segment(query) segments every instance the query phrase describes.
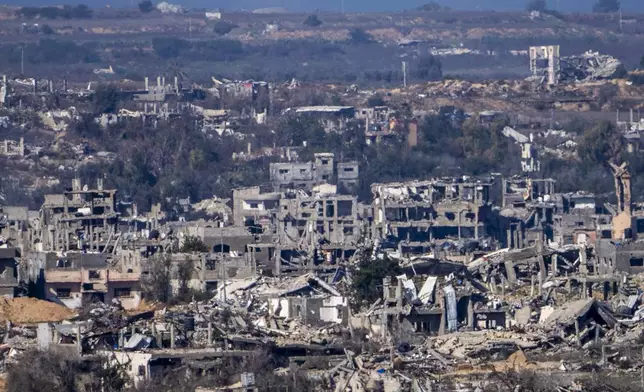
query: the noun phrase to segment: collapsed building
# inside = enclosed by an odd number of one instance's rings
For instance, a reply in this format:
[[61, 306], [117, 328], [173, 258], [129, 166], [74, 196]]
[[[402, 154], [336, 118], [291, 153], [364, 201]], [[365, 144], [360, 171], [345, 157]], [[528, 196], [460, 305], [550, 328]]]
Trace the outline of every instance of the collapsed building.
[[291, 189], [299, 189], [307, 191], [313, 191], [318, 186], [325, 184], [336, 184], [338, 190], [344, 193], [354, 193], [357, 191], [359, 178], [359, 166], [357, 162], [337, 162], [333, 153], [315, 153], [315, 162], [282, 162], [270, 164], [270, 177], [274, 191], [279, 192]]
[[[122, 365], [136, 385], [171, 369], [181, 369], [195, 375], [212, 368], [224, 358], [245, 358], [261, 347], [295, 368], [321, 371], [328, 377], [341, 380], [348, 375], [336, 366], [352, 366], [361, 375], [374, 354], [355, 355], [340, 344], [343, 334], [361, 331], [393, 355], [390, 365], [374, 361], [376, 369], [394, 365], [398, 357], [410, 361], [402, 371], [422, 357], [424, 365], [443, 371], [476, 358], [493, 359], [502, 351], [531, 353], [546, 347], [580, 347], [600, 341], [611, 343], [622, 326], [635, 325], [644, 313], [637, 305], [642, 301], [631, 275], [644, 271], [644, 248], [638, 238], [639, 207], [631, 202], [630, 174], [625, 166], [613, 165], [618, 203], [616, 207], [600, 205], [592, 194], [556, 192], [554, 179], [513, 178], [446, 178], [402, 183], [372, 184], [373, 202], [360, 204], [356, 196], [338, 194], [333, 187], [265, 192], [258, 186], [233, 191], [231, 220], [214, 214], [213, 219], [190, 222], [164, 222], [158, 205], [151, 214], [138, 216], [135, 207], [116, 201], [117, 192], [81, 187], [78, 181], [62, 194], [47, 198], [38, 215], [16, 207], [4, 207], [2, 233], [25, 249], [3, 247], [0, 257], [4, 270], [0, 284], [4, 297], [15, 296], [26, 282], [30, 294], [73, 309], [90, 307], [89, 319], [39, 324], [35, 335], [41, 347], [67, 347], [83, 355], [102, 355]], [[366, 257], [394, 259], [401, 272], [374, 284], [381, 295], [369, 307], [353, 312], [347, 291], [341, 289], [353, 279], [355, 261]], [[167, 261], [170, 269], [168, 291], [177, 294], [188, 289], [204, 293], [209, 299], [161, 311], [137, 310], [144, 302], [144, 283], [152, 265]], [[415, 379], [413, 373], [382, 377], [399, 386]], [[195, 251], [181, 250], [191, 237], [198, 237], [206, 247]], [[53, 233], [43, 242], [43, 231]], [[361, 377], [351, 382], [362, 385]]]
[[81, 188], [80, 180], [75, 179], [71, 188], [61, 194], [45, 196], [45, 201], [40, 213], [40, 222], [39, 237], [35, 241], [41, 245], [35, 245], [42, 250], [65, 251], [73, 250], [82, 251], [102, 251], [113, 241], [118, 230], [118, 218], [116, 208], [116, 189], [103, 189], [103, 182], [100, 178], [95, 189], [90, 189], [86, 186]]
[[499, 222], [494, 218], [489, 197], [492, 184], [489, 182], [455, 178], [403, 183], [373, 184], [371, 188], [373, 196], [373, 216], [372, 237], [386, 242], [393, 239], [403, 254], [416, 248], [421, 251], [434, 245], [434, 241], [450, 239], [458, 240], [465, 239], [479, 240], [485, 237], [499, 238], [497, 226]]
[[553, 86], [562, 83], [568, 83], [592, 81], [604, 79], [611, 79], [623, 69], [622, 63], [617, 59], [609, 55], [604, 55], [597, 52], [588, 51], [580, 55], [568, 56], [560, 56], [560, 45], [551, 45], [549, 46], [534, 46], [529, 48], [530, 62], [530, 69], [532, 74], [532, 78], [541, 85]]

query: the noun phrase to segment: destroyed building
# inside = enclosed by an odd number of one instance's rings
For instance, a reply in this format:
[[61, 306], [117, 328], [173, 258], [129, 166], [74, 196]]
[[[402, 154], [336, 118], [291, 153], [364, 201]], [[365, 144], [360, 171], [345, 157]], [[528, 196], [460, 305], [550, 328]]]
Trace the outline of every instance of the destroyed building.
[[311, 191], [317, 186], [323, 184], [337, 184], [339, 190], [347, 193], [351, 193], [357, 190], [359, 178], [359, 166], [357, 162], [337, 162], [333, 153], [315, 153], [315, 162], [308, 162], [302, 163], [292, 162], [270, 163], [270, 178], [275, 192], [285, 191], [291, 189], [299, 189], [307, 191]]
[[284, 114], [293, 113], [296, 115], [314, 119], [320, 122], [326, 132], [337, 132], [345, 130], [347, 125], [355, 116], [355, 107], [349, 106], [310, 106], [304, 107], [290, 108], [285, 110]]
[[121, 271], [111, 266], [107, 260], [107, 255], [98, 253], [89, 253], [69, 252], [63, 255], [53, 252], [30, 252], [27, 256], [27, 274], [34, 293], [38, 293], [41, 298], [73, 308], [78, 308], [94, 302], [110, 303], [116, 298], [125, 309], [133, 309], [138, 307], [141, 300], [140, 271], [127, 270]]
[[3, 297], [13, 298], [17, 294], [17, 290], [19, 286], [19, 278], [18, 274], [19, 270], [19, 262], [21, 255], [19, 249], [11, 247], [0, 248], [0, 295]]
[[21, 137], [18, 142], [11, 140], [5, 140], [0, 146], [0, 156], [11, 157], [25, 157], [25, 148], [24, 139], [25, 138]]
[[534, 77], [544, 78], [548, 85], [555, 85], [559, 83], [560, 79], [561, 62], [560, 57], [560, 49], [559, 45], [553, 45], [549, 46], [535, 46], [529, 48], [530, 60], [530, 69]]
[[487, 236], [498, 237], [495, 219], [492, 215], [492, 209], [489, 201], [491, 182], [473, 181], [455, 178], [456, 179], [439, 179], [427, 181], [416, 181], [404, 183], [373, 184], [371, 188], [373, 196], [373, 212], [372, 237], [383, 240], [392, 240], [399, 246], [411, 250], [415, 248], [419, 250], [431, 247], [436, 240], [455, 239], [478, 239]]
[[15, 206], [5, 206], [0, 208], [0, 245], [4, 245], [13, 246], [25, 250], [29, 249], [29, 245], [35, 243], [34, 235], [34, 231], [30, 224], [30, 212], [27, 207]]
[[530, 68], [533, 80], [537, 81], [541, 85], [553, 86], [562, 83], [569, 83], [593, 81], [613, 78], [624, 69], [622, 63], [617, 59], [609, 55], [605, 55], [598, 52], [588, 51], [580, 55], [566, 56], [561, 56], [559, 44], [549, 46], [535, 46], [529, 48], [530, 60]]
[[74, 179], [72, 188], [67, 190], [63, 194], [45, 195], [45, 200], [40, 212], [40, 222], [39, 237], [35, 240], [41, 244], [43, 250], [64, 251], [74, 250], [81, 251], [101, 251], [110, 245], [118, 231], [118, 218], [116, 210], [116, 190], [103, 189], [103, 181], [99, 178], [96, 189], [81, 187], [80, 180]]

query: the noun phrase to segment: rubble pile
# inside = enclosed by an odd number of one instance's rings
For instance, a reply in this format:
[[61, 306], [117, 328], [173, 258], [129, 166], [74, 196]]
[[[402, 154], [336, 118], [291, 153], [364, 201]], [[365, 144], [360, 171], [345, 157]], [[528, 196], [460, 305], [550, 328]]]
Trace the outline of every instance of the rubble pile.
[[609, 55], [605, 55], [598, 52], [588, 51], [580, 55], [564, 57], [561, 58], [561, 79], [566, 81], [585, 82], [603, 79], [612, 79], [623, 66], [619, 60]]
[[50, 302], [27, 297], [19, 297], [11, 299], [0, 299], [0, 321], [8, 321], [15, 324], [33, 324], [43, 322], [60, 322], [64, 320], [73, 318], [76, 314], [72, 310], [62, 305], [55, 304]]

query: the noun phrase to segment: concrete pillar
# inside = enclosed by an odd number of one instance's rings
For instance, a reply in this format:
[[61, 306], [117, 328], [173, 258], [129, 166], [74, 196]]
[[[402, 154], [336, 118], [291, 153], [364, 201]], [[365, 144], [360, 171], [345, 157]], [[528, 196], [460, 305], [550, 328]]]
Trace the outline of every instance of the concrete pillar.
[[474, 224], [475, 224], [474, 228], [474, 232], [475, 238], [477, 241], [479, 238], [479, 221], [478, 208], [476, 208], [475, 211], [475, 219]]
[[77, 325], [76, 333], [77, 345], [77, 346], [79, 353], [82, 352], [82, 342], [81, 333], [81, 329], [80, 325]]
[[539, 272], [540, 284], [546, 279], [546, 274], [547, 272], [543, 256], [540, 251], [538, 257], [539, 268]]
[[593, 270], [594, 275], [599, 275], [598, 261], [596, 257], [594, 258], [593, 259], [593, 266], [594, 272]]
[[510, 260], [507, 261], [505, 261], [505, 267], [506, 271], [507, 279], [511, 284], [515, 284], [517, 280], [515, 268], [514, 270], [514, 263]]
[[443, 298], [443, 303], [441, 317], [439, 330], [438, 334], [440, 335], [444, 335], [445, 334], [446, 326], [446, 303], [444, 299]]
[[208, 346], [212, 345], [213, 333], [213, 327], [212, 322], [208, 322], [207, 343]]
[[552, 257], [552, 268], [551, 266], [552, 271], [552, 275], [553, 277], [557, 277], [558, 273], [558, 256], [557, 254], [553, 254]]
[[52, 327], [53, 333], [53, 344], [58, 344], [60, 340], [60, 335], [58, 331], [55, 327]]
[[468, 306], [467, 310], [468, 314], [467, 318], [469, 327], [472, 329], [470, 330], [474, 330], [475, 326], [474, 314], [472, 301], [471, 296], [468, 301]]
[[581, 297], [582, 299], [587, 298], [587, 292], [588, 294], [587, 288], [587, 284], [585, 280], [582, 283], [582, 294], [581, 292], [582, 297]]
[[505, 288], [505, 279], [502, 275], [501, 278], [501, 294], [502, 298], [504, 298]]
[[123, 347], [125, 343], [124, 335], [124, 331], [122, 328], [119, 332], [119, 334], [118, 347], [121, 348]]
[[174, 324], [170, 324], [170, 348], [175, 348], [175, 328]]
[[401, 309], [403, 306], [403, 297], [402, 282], [401, 280], [397, 280], [396, 292], [397, 308]]

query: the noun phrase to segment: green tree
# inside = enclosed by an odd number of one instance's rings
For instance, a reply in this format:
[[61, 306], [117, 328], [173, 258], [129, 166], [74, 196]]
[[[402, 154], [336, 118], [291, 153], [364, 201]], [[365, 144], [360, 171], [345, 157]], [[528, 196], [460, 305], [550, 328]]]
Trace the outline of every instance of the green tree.
[[303, 23], [305, 25], [311, 27], [317, 27], [321, 25], [322, 25], [322, 21], [319, 19], [317, 15], [313, 14], [308, 16]]
[[425, 55], [420, 57], [416, 63], [414, 71], [414, 75], [419, 79], [424, 80], [440, 80], [442, 77], [442, 65], [441, 61], [437, 57], [430, 55]]
[[167, 59], [179, 57], [182, 51], [190, 48], [190, 42], [179, 38], [173, 37], [165, 37], [163, 38], [154, 38], [152, 41], [152, 47], [155, 52], [159, 57]]
[[81, 359], [78, 355], [74, 355], [62, 350], [39, 350], [31, 348], [16, 356], [12, 362], [7, 364], [7, 381], [5, 390], [9, 392], [36, 392], [45, 391], [70, 392], [91, 391], [116, 392], [125, 390], [128, 377], [122, 366], [107, 363], [106, 359], [97, 358], [90, 363]]
[[180, 249], [180, 252], [184, 253], [201, 252], [208, 252], [209, 250], [208, 246], [198, 237], [194, 236], [186, 236]]
[[55, 31], [48, 25], [46, 24], [42, 26], [41, 30], [43, 34], [47, 35], [51, 35], [55, 34]]
[[380, 94], [375, 94], [368, 98], [367, 102], [367, 106], [370, 107], [385, 106], [386, 102]]
[[377, 300], [382, 297], [382, 285], [384, 277], [393, 277], [401, 274], [401, 269], [397, 261], [391, 259], [384, 254], [374, 256], [373, 249], [366, 249], [361, 253], [357, 266], [351, 268], [350, 302], [353, 309], [357, 311], [362, 308], [370, 306]]
[[547, 9], [547, 4], [546, 0], [531, 0], [526, 6], [526, 10], [529, 11], [534, 11], [545, 12]]
[[171, 268], [172, 262], [169, 254], [158, 255], [147, 259], [141, 279], [143, 288], [145, 294], [154, 300], [165, 303], [170, 299]]
[[193, 260], [189, 258], [181, 261], [177, 264], [176, 275], [178, 286], [177, 299], [189, 300], [188, 296], [191, 292], [190, 285], [194, 269], [194, 265]]
[[154, 4], [149, 0], [143, 0], [145, 1], [141, 1], [138, 5], [139, 10], [144, 13], [147, 13], [152, 12], [155, 8]]
[[602, 121], [590, 129], [585, 131], [578, 144], [578, 154], [580, 159], [587, 164], [604, 164], [609, 161], [618, 157], [621, 152], [623, 145], [623, 139], [621, 134], [617, 128], [613, 123], [606, 121]]
[[449, 7], [445, 7], [434, 1], [432, 1], [428, 3], [423, 5], [418, 8], [419, 11], [428, 12], [435, 12], [447, 10], [451, 9]]
[[593, 7], [593, 12], [598, 13], [611, 13], [618, 12], [621, 7], [620, 0], [598, 0], [596, 4]]
[[229, 33], [234, 29], [238, 27], [236, 24], [227, 21], [221, 20], [220, 20], [215, 23], [213, 30], [217, 35], [222, 36], [223, 36]]
[[92, 101], [94, 108], [94, 113], [113, 113], [116, 111], [120, 98], [119, 93], [115, 86], [108, 84], [100, 84], [92, 96]]
[[369, 44], [374, 42], [373, 37], [368, 33], [364, 30], [359, 28], [355, 28], [349, 31], [349, 41], [354, 44]]

